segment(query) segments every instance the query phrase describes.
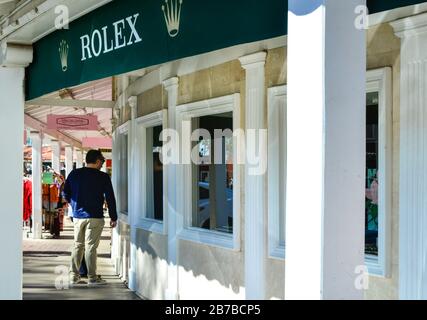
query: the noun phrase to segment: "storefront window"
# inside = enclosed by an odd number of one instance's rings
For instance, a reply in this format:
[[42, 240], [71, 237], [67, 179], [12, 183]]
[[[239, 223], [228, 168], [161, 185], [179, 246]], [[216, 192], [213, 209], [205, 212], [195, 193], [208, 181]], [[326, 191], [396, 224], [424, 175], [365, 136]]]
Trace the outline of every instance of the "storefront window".
[[162, 145], [159, 138], [162, 130], [162, 126], [157, 126], [146, 129], [146, 168], [146, 185], [147, 213], [145, 217], [156, 220], [163, 220], [163, 166], [160, 160], [160, 153]]
[[[214, 142], [215, 129], [226, 130], [231, 133], [233, 126], [232, 112], [221, 114], [196, 118], [193, 119], [193, 129], [203, 129], [210, 134], [211, 138], [200, 137], [198, 144], [199, 160], [197, 164], [193, 164], [193, 201], [194, 199], [192, 226], [195, 227], [229, 233], [233, 233], [233, 137], [225, 134], [217, 138], [219, 142]], [[218, 158], [222, 161], [213, 161]]]
[[379, 99], [378, 92], [372, 92], [367, 94], [366, 130], [366, 180], [365, 185], [366, 189], [365, 198], [365, 253], [368, 254], [378, 256], [378, 231], [379, 227], [378, 218], [378, 164], [379, 136], [378, 121], [379, 117], [378, 110], [378, 103]]
[[128, 134], [123, 134], [121, 139], [120, 166], [120, 174], [119, 178], [120, 192], [120, 212], [127, 214], [128, 212]]

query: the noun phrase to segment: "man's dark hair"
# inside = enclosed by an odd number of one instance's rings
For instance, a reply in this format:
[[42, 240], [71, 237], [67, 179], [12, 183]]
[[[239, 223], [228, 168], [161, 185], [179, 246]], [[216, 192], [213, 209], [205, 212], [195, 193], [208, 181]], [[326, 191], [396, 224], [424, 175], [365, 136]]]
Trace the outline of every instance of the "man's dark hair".
[[95, 164], [97, 161], [98, 160], [104, 161], [105, 159], [101, 152], [102, 151], [96, 150], [90, 150], [87, 152], [86, 159], [86, 163], [89, 164]]

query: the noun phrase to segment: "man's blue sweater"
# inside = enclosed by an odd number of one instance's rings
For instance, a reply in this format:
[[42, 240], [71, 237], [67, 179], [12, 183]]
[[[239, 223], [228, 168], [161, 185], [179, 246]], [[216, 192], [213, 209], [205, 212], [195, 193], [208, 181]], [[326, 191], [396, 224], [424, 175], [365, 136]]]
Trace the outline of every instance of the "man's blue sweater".
[[88, 167], [74, 170], [68, 176], [64, 187], [63, 196], [67, 202], [71, 204], [73, 211], [73, 218], [81, 219], [92, 218], [104, 218], [103, 209], [104, 202], [106, 199], [109, 211], [109, 215], [112, 221], [116, 221], [117, 219], [116, 203], [111, 180], [108, 174], [93, 168], [86, 168]]

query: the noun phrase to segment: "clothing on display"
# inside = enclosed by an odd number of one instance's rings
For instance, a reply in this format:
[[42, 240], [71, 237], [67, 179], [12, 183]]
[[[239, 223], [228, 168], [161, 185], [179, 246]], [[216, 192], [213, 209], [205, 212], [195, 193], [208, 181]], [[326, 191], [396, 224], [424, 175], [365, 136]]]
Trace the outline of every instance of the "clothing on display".
[[30, 178], [24, 177], [23, 182], [23, 222], [27, 223], [30, 221], [32, 213], [32, 182]]
[[64, 217], [62, 196], [61, 195], [64, 183], [64, 178], [59, 174], [53, 172], [53, 179], [44, 180], [46, 183], [42, 184], [42, 189], [43, 193], [42, 195], [43, 205], [44, 227], [46, 231], [49, 230], [52, 235], [57, 239], [60, 235], [60, 231], [63, 231], [63, 221]]

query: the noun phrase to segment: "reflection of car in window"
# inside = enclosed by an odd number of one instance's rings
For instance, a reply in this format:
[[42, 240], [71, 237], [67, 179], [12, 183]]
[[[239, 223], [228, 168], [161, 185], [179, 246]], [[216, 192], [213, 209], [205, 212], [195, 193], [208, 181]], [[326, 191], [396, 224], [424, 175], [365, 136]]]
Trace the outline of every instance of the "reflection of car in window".
[[203, 182], [199, 182], [199, 199], [208, 199], [209, 201], [209, 183]]
[[[216, 214], [217, 226], [214, 230], [230, 233], [232, 233], [233, 217], [233, 190], [230, 188], [226, 188], [225, 191], [226, 203], [221, 205], [217, 203], [217, 209]], [[199, 210], [198, 214], [199, 218], [198, 221], [200, 222], [198, 226], [206, 229], [210, 229], [210, 210], [209, 187], [209, 182], [199, 182], [199, 197], [198, 206]]]

